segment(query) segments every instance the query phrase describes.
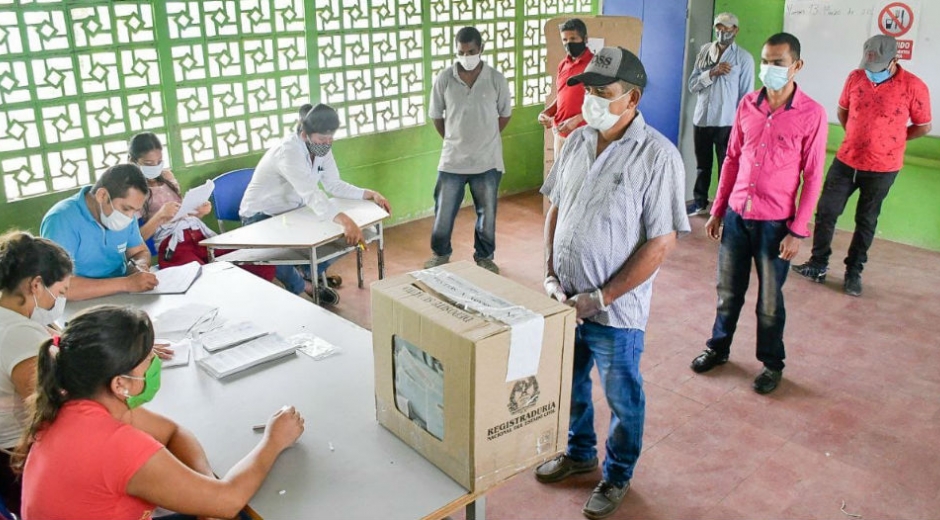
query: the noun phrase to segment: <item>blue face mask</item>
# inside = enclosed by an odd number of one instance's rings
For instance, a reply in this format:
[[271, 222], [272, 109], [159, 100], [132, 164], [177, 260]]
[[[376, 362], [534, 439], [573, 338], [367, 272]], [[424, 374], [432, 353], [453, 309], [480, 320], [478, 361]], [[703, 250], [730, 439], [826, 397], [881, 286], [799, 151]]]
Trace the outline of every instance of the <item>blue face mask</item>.
[[876, 84], [880, 84], [890, 78], [891, 74], [890, 73], [890, 67], [882, 71], [876, 72], [872, 72], [866, 69], [865, 72], [870, 81]]
[[768, 89], [776, 91], [782, 90], [789, 81], [789, 67], [778, 66], [766, 64], [761, 64], [759, 77], [762, 82]]

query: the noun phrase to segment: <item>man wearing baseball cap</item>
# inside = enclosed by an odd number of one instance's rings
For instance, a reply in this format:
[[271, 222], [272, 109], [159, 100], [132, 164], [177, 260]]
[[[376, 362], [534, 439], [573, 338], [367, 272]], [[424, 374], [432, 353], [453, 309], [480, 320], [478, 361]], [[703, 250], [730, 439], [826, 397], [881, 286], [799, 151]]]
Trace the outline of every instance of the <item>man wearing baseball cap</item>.
[[843, 285], [845, 293], [852, 296], [860, 296], [862, 292], [861, 273], [874, 236], [882, 205], [902, 166], [907, 141], [926, 135], [931, 130], [931, 107], [928, 88], [922, 80], [898, 64], [896, 40], [892, 36], [876, 35], [865, 41], [860, 67], [850, 73], [842, 91], [837, 112], [840, 123], [845, 129], [845, 137], [829, 170], [816, 211], [812, 256], [806, 263], [792, 267], [795, 272], [818, 283], [825, 282], [836, 221], [843, 211], [850, 196], [858, 189], [859, 194], [855, 215], [855, 229], [845, 262], [846, 268]]
[[617, 510], [628, 488], [641, 448], [645, 414], [645, 399], [639, 367], [654, 278], [666, 255], [674, 248], [678, 234], [690, 232], [684, 205], [684, 168], [678, 151], [670, 141], [647, 124], [637, 107], [648, 79], [643, 65], [634, 54], [620, 47], [604, 47], [594, 57], [583, 73], [568, 79], [568, 86], [583, 85], [585, 92], [582, 114], [587, 124], [571, 133], [541, 190], [552, 202], [546, 218], [546, 293], [576, 309], [577, 319], [568, 445], [566, 453], [536, 468], [536, 478], [543, 483], [558, 482], [573, 474], [595, 471], [598, 461], [593, 416], [591, 368], [596, 362], [611, 414], [602, 479], [581, 511], [589, 519], [605, 518]]
[[697, 97], [693, 119], [693, 137], [696, 161], [696, 179], [693, 192], [693, 199], [687, 209], [689, 215], [707, 215], [708, 197], [712, 174], [712, 167], [716, 154], [719, 174], [724, 161], [736, 109], [741, 99], [754, 89], [754, 59], [749, 53], [734, 42], [738, 29], [738, 19], [734, 14], [725, 12], [716, 16], [714, 20], [716, 40], [702, 46], [697, 57], [688, 84], [689, 91]]

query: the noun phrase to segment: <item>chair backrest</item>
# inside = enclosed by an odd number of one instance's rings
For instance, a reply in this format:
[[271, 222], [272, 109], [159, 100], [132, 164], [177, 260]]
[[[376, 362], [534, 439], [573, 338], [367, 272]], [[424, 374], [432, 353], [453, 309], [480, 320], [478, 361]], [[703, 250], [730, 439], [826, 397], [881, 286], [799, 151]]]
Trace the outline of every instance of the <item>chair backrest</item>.
[[224, 221], [239, 221], [239, 208], [246, 189], [254, 172], [254, 168], [246, 168], [225, 173], [214, 178], [213, 203], [215, 213], [219, 224], [220, 230], [224, 232]]

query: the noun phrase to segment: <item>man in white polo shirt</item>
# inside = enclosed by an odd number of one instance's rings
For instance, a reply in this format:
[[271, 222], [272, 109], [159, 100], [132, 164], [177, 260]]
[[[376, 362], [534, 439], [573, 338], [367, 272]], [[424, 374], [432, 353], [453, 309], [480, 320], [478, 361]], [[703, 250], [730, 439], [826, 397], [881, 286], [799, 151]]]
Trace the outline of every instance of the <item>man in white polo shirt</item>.
[[503, 75], [481, 60], [483, 45], [481, 33], [473, 27], [464, 27], [455, 36], [456, 63], [440, 73], [436, 80], [431, 94], [429, 116], [444, 141], [435, 190], [435, 216], [431, 239], [432, 256], [425, 264], [426, 269], [449, 262], [452, 252], [451, 237], [456, 216], [465, 193], [465, 187], [469, 185], [477, 215], [474, 238], [474, 259], [478, 265], [497, 273], [499, 269], [493, 260], [495, 249], [495, 224], [498, 189], [504, 168], [500, 133], [508, 123], [511, 115], [511, 99], [508, 83]]

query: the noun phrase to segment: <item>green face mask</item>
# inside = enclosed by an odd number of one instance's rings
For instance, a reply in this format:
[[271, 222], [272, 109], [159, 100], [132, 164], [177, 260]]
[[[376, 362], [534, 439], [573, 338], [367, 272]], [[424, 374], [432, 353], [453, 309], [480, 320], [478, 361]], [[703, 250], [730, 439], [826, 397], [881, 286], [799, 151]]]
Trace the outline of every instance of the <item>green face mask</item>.
[[137, 395], [131, 396], [127, 396], [126, 404], [131, 409], [138, 407], [152, 400], [160, 388], [161, 382], [162, 359], [155, 355], [143, 377], [123, 375], [121, 376], [129, 379], [144, 380], [144, 389]]

